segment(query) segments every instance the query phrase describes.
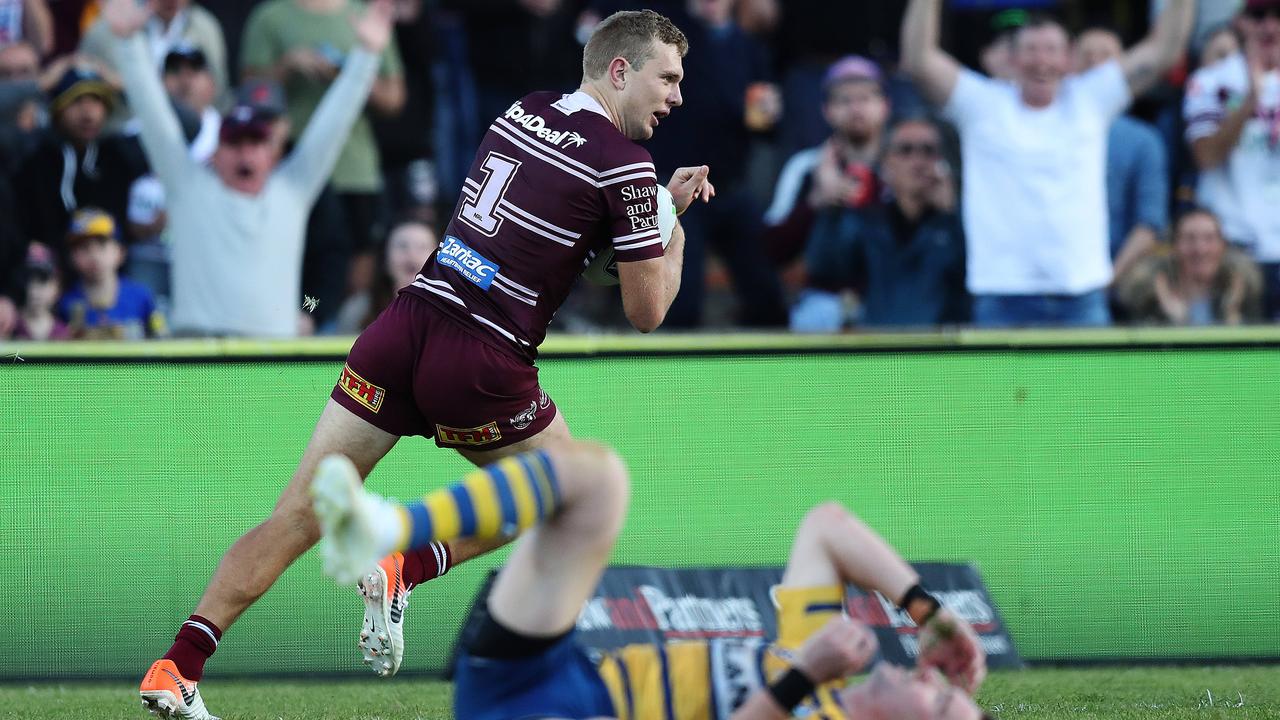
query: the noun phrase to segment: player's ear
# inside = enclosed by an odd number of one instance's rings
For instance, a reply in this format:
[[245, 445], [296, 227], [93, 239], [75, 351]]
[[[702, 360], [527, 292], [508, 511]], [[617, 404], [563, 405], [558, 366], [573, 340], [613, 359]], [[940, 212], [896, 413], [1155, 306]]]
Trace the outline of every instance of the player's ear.
[[623, 56], [613, 58], [608, 67], [608, 75], [611, 82], [615, 89], [620, 91], [625, 87], [627, 74], [631, 68], [629, 63]]

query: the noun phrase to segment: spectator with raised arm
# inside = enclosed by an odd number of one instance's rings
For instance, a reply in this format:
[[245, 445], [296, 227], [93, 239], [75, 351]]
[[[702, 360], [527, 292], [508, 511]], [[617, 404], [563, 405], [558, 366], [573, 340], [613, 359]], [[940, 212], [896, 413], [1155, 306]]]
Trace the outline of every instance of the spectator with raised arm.
[[1197, 190], [1197, 202], [1217, 214], [1228, 241], [1245, 247], [1262, 268], [1265, 284], [1264, 314], [1268, 320], [1280, 320], [1280, 128], [1280, 0], [1249, 0], [1235, 23], [1244, 39], [1243, 50], [1196, 72], [1189, 81], [1184, 106], [1186, 134], [1195, 163], [1201, 172]]
[[978, 325], [1106, 325], [1111, 321], [1105, 290], [1113, 278], [1109, 250], [1105, 169], [1107, 132], [1115, 118], [1182, 56], [1194, 17], [1195, 0], [1169, 3], [1149, 35], [1116, 61], [1105, 63], [1082, 75], [1070, 76], [1069, 37], [1061, 24], [1044, 17], [1032, 17], [1016, 33], [1011, 55], [1016, 81], [991, 80], [963, 67], [940, 47], [940, 0], [910, 0], [902, 28], [902, 68], [916, 80], [926, 98], [940, 106], [960, 132], [964, 176], [962, 207], [967, 240], [968, 288], [974, 296], [973, 317]]
[[[1106, 172], [1110, 251], [1115, 276], [1120, 277], [1138, 260], [1154, 248], [1167, 229], [1170, 183], [1168, 157], [1159, 132], [1152, 126], [1128, 115], [1120, 115], [1112, 124], [1108, 132]], [[1075, 44], [1075, 69], [1081, 74], [1124, 55], [1121, 37], [1113, 30], [1099, 27], [1087, 30], [1078, 37]]]
[[190, 157], [181, 130], [139, 33], [152, 13], [152, 6], [139, 6], [132, 0], [108, 0], [103, 13], [115, 37], [118, 63], [132, 107], [141, 121], [141, 139], [154, 171], [164, 187], [171, 232], [173, 309], [172, 322], [176, 334], [290, 336], [298, 334], [303, 297], [300, 277], [304, 228], [310, 208], [331, 172], [346, 137], [369, 96], [381, 53], [386, 47], [391, 33], [391, 0], [375, 0], [352, 25], [358, 40], [290, 156], [281, 163], [278, 143], [272, 142], [272, 119], [251, 106], [236, 106], [222, 120], [219, 143], [208, 168]]
[[[174, 47], [165, 58], [162, 79], [183, 129], [193, 159], [203, 164], [211, 157], [218, 144], [222, 116], [214, 105], [217, 93], [216, 82], [202, 50], [194, 46], [181, 44]], [[130, 189], [127, 222], [129, 241], [126, 275], [147, 286], [156, 297], [157, 303], [167, 313], [171, 291], [169, 250], [165, 234], [167, 221], [163, 186], [154, 174], [147, 174], [134, 182]], [[125, 131], [137, 135], [140, 124], [136, 118], [126, 125]]]

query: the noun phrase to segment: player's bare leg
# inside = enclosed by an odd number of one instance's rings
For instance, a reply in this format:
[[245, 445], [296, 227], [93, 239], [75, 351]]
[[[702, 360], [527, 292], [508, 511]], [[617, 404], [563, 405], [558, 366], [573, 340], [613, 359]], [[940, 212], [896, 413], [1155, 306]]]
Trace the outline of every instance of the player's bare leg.
[[[429, 493], [421, 502], [399, 507], [361, 489], [354, 470], [339, 456], [324, 460], [312, 489], [316, 511], [323, 527], [326, 571], [340, 581], [359, 576], [389, 551], [468, 537], [483, 539], [527, 531], [495, 582], [488, 606], [496, 618], [514, 632], [542, 637], [560, 634], [571, 628], [581, 605], [595, 588], [624, 519], [629, 489], [626, 468], [613, 451], [594, 444], [570, 441], [545, 450], [526, 452], [469, 474], [459, 484]], [[463, 521], [455, 498], [466, 495], [474, 518]]]
[[549, 450], [561, 476], [562, 503], [560, 511], [524, 535], [520, 540], [494, 582], [489, 599], [489, 611], [497, 621], [513, 632], [532, 637], [556, 636], [567, 632], [574, 624], [584, 602], [591, 597], [602, 575], [617, 537], [624, 523], [629, 496], [629, 478], [624, 464], [612, 450], [595, 445], [575, 443]]
[[[359, 587], [364, 606], [364, 611], [358, 643], [364, 662], [381, 677], [390, 677], [397, 672], [403, 659], [405, 614], [412, 590], [416, 585], [444, 574], [449, 568], [499, 548], [510, 542], [510, 538], [499, 537], [487, 539], [465, 538], [446, 543], [434, 543], [428, 547], [405, 553], [394, 553], [382, 559], [375, 568], [361, 580]], [[562, 414], [557, 412], [548, 426], [534, 436], [495, 450], [481, 451], [458, 448], [459, 453], [478, 468], [530, 450], [553, 447], [571, 441], [569, 430]]]
[[191, 619], [184, 624], [174, 645], [166, 656], [152, 665], [139, 688], [145, 707], [161, 716], [197, 719], [210, 717], [196, 689], [205, 661], [215, 648], [222, 632], [271, 587], [286, 568], [320, 538], [307, 490], [319, 461], [328, 454], [341, 453], [351, 458], [362, 480], [399, 439], [372, 426], [329, 399], [295, 473], [267, 519], [241, 537], [226, 551]]

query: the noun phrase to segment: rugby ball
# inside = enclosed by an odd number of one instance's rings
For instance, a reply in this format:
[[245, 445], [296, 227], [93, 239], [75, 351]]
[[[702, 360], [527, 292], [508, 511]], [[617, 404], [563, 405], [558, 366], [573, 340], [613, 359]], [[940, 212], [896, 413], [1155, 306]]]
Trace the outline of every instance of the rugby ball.
[[[614, 249], [610, 246], [591, 257], [583, 273], [583, 277], [594, 284], [605, 286], [619, 285], [619, 280]], [[664, 250], [668, 246], [677, 220], [677, 215], [671, 194], [663, 185], [657, 185], [656, 201], [657, 205], [658, 226]]]

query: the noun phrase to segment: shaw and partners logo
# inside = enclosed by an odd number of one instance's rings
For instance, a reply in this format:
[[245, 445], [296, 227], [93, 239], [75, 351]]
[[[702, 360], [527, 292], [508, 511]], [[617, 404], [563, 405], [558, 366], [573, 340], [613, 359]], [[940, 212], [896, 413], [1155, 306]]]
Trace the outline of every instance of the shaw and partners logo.
[[447, 234], [437, 253], [436, 259], [438, 264], [448, 267], [460, 273], [469, 281], [483, 289], [488, 290], [500, 268], [497, 264], [472, 249], [457, 237]]
[[671, 597], [662, 589], [647, 584], [632, 589], [632, 597], [595, 597], [585, 603], [577, 621], [578, 631], [643, 630], [659, 630], [668, 638], [758, 637], [764, 635], [765, 629], [755, 602], [745, 597], [708, 598], [686, 595]]
[[552, 145], [563, 148], [574, 147], [579, 147], [585, 144], [588, 140], [575, 131], [556, 131], [547, 127], [546, 121], [541, 116], [524, 111], [519, 100], [511, 105], [505, 113], [503, 117], [519, 125], [540, 139]]

